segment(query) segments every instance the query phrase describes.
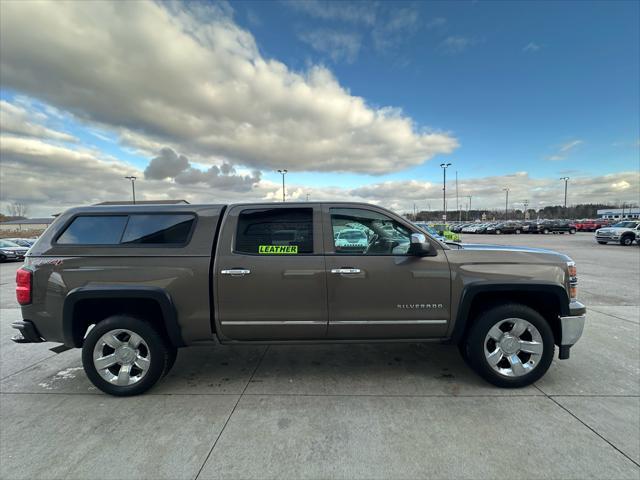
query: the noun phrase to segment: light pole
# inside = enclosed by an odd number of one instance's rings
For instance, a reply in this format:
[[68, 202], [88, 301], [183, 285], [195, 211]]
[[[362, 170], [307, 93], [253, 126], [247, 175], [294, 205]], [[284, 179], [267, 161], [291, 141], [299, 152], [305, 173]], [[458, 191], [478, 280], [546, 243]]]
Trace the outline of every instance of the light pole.
[[528, 220], [527, 219], [528, 210], [529, 200], [527, 199], [523, 201], [524, 209], [524, 220]]
[[458, 210], [458, 221], [461, 221], [461, 207], [459, 202], [458, 191], [458, 173], [456, 169], [456, 202]]
[[567, 190], [568, 180], [571, 178], [569, 177], [562, 177], [559, 179], [564, 181], [564, 208], [566, 211], [567, 205]]
[[506, 187], [502, 189], [506, 192], [505, 209], [505, 220], [508, 220], [508, 201], [509, 191], [510, 191], [509, 187]]
[[451, 163], [441, 163], [440, 165], [443, 169], [443, 220], [445, 224], [447, 220], [447, 215], [446, 194], [446, 170], [450, 165], [451, 167]]
[[471, 209], [471, 203], [472, 197], [473, 196], [469, 195], [467, 196], [469, 201], [468, 204], [468, 211], [467, 220], [469, 220], [469, 217]]
[[285, 202], [285, 176], [288, 171], [287, 169], [279, 169], [276, 171], [282, 175], [282, 201]]
[[135, 180], [138, 178], [135, 176], [125, 176], [124, 178], [129, 180], [131, 181], [132, 191], [132, 196], [134, 206], [136, 204], [135, 189]]
[[306, 200], [308, 203], [309, 199], [309, 195], [311, 194], [307, 193], [306, 196]]

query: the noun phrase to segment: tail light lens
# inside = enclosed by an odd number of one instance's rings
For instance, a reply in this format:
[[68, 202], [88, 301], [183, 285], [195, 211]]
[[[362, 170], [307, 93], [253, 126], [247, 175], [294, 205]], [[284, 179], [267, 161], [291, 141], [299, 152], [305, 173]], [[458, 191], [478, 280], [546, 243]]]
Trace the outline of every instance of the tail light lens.
[[16, 276], [16, 296], [17, 300], [20, 305], [26, 305], [31, 303], [32, 299], [32, 272], [26, 268], [22, 268], [17, 271]]
[[569, 278], [569, 291], [571, 299], [577, 299], [577, 282], [578, 284], [577, 271], [576, 266], [574, 262], [569, 262], [567, 263]]

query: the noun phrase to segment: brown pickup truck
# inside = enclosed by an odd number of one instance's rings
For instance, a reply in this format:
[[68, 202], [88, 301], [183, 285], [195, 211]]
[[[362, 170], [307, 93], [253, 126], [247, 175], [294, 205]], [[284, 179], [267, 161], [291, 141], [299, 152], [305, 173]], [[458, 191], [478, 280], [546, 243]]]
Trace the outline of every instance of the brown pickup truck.
[[539, 379], [551, 365], [556, 344], [561, 359], [568, 359], [570, 347], [582, 336], [586, 308], [576, 300], [576, 264], [567, 256], [547, 250], [440, 242], [402, 217], [377, 206], [353, 203], [274, 203], [266, 204], [86, 207], [70, 209], [58, 217], [31, 249], [17, 275], [17, 296], [24, 321], [14, 323], [16, 342], [61, 342], [67, 347], [82, 348], [83, 369], [97, 388], [114, 395], [134, 395], [148, 390], [173, 366], [178, 348], [205, 342], [238, 343], [405, 342], [446, 342], [458, 345], [467, 363], [483, 378], [500, 387], [522, 387]]

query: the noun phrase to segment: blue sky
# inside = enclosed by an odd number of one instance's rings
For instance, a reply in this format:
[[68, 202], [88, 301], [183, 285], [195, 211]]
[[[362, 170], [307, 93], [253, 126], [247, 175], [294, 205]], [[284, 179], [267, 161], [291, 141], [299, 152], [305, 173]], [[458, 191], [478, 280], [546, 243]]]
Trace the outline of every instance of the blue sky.
[[[423, 27], [401, 39], [387, 51], [378, 51], [371, 40], [371, 28], [357, 21], [318, 18], [293, 9], [277, 9], [267, 2], [245, 2], [236, 5], [241, 23], [252, 31], [265, 55], [279, 58], [295, 68], [304, 68], [307, 62], [325, 61], [344, 85], [348, 85], [351, 92], [380, 105], [399, 106], [420, 125], [450, 131], [460, 140], [462, 146], [447, 159], [466, 177], [497, 175], [510, 171], [525, 170], [542, 177], [578, 170], [583, 174], [601, 174], [638, 167], [637, 145], [640, 129], [639, 111], [640, 99], [639, 76], [640, 41], [638, 32], [639, 2], [500, 2], [395, 2], [385, 7], [416, 9]], [[299, 40], [300, 32], [320, 28], [361, 35], [362, 43], [354, 62], [335, 61]], [[392, 178], [440, 177], [438, 162], [430, 162], [425, 165], [395, 174]], [[441, 44], [452, 37], [468, 40], [468, 44], [457, 51], [444, 51]], [[575, 139], [581, 141], [563, 161], [547, 160]]]
[[[464, 194], [473, 194], [487, 209], [501, 204], [501, 189], [508, 184], [514, 189], [513, 199], [532, 197], [532, 204], [551, 204], [563, 189], [558, 177], [571, 176], [571, 201], [638, 201], [640, 158], [640, 3], [632, 1], [510, 2], [336, 2], [312, 1], [249, 1], [225, 3], [79, 2], [40, 4], [38, 8], [23, 2], [3, 6], [0, 81], [3, 145], [3, 203], [20, 200], [41, 211], [127, 194], [121, 174], [139, 175], [141, 195], [149, 198], [179, 196], [199, 201], [276, 200], [281, 197], [279, 167], [289, 168], [287, 196], [302, 200], [307, 192], [315, 199], [349, 198], [407, 209], [415, 202], [438, 202], [443, 162], [450, 162], [449, 180], [458, 172]], [[43, 181], [66, 168], [78, 173], [79, 193], [61, 195]], [[30, 173], [28, 191], [11, 181], [14, 170], [24, 180], [25, 166]]]

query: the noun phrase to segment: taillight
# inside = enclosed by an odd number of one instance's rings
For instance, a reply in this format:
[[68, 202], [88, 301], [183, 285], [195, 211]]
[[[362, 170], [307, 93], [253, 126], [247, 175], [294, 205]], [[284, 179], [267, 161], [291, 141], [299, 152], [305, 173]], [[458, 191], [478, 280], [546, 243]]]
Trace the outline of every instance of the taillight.
[[577, 285], [578, 281], [577, 274], [577, 270], [576, 266], [574, 262], [567, 262], [568, 271], [569, 277], [569, 289], [570, 299], [577, 299]]
[[32, 271], [25, 268], [20, 268], [16, 274], [16, 296], [17, 300], [20, 305], [26, 305], [31, 303], [32, 299]]

